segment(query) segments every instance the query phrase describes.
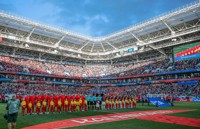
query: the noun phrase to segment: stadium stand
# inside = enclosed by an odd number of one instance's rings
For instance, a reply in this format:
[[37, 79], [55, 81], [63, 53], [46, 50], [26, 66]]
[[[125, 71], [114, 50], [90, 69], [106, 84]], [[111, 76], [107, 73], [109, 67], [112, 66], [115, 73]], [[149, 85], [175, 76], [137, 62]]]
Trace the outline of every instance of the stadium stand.
[[[174, 94], [177, 96], [184, 96], [189, 94], [189, 93], [195, 96], [199, 95], [200, 91], [199, 87], [195, 85], [191, 86], [185, 86], [179, 85], [175, 83], [164, 83], [162, 84], [143, 85], [141, 86], [134, 86], [114, 87], [102, 87], [98, 90], [103, 90], [105, 95], [122, 96], [127, 96], [125, 95], [132, 96], [138, 96], [142, 94]], [[87, 95], [91, 95], [96, 88], [94, 87], [83, 87], [63, 86], [53, 86], [37, 85], [33, 85], [13, 84], [6, 84], [0, 88], [1, 93], [4, 94], [9, 94], [28, 95], [35, 94], [33, 95], [50, 94], [67, 94], [71, 95], [76, 94]]]
[[106, 73], [104, 75], [114, 76], [118, 77], [119, 76], [126, 76], [142, 74], [156, 73], [183, 70], [191, 70], [198, 69], [200, 66], [200, 59], [195, 59], [182, 61], [178, 61], [174, 63], [172, 63], [169, 59], [165, 59], [160, 61], [152, 61], [140, 64], [117, 65], [113, 66], [109, 65], [100, 66], [96, 65], [90, 66], [83, 66], [62, 64], [56, 63], [44, 62], [28, 59], [19, 58], [4, 56], [0, 56], [0, 71], [19, 72], [31, 73], [40, 74], [48, 74], [65, 76], [78, 77], [98, 77], [102, 76], [102, 73]]
[[[198, 96], [200, 91], [198, 81], [193, 84], [192, 80], [188, 85], [173, 82], [169, 83], [149, 84], [143, 85], [142, 82], [154, 81], [159, 80], [182, 79], [188, 79], [192, 78], [199, 77], [199, 73], [190, 73], [178, 74], [179, 72], [183, 72], [186, 70], [190, 71], [199, 69], [200, 58], [182, 61], [172, 62], [168, 59], [166, 59], [155, 61], [155, 60], [147, 62], [144, 64], [131, 64], [127, 65], [107, 66], [88, 66], [66, 65], [61, 64], [57, 63], [43, 62], [30, 59], [16, 58], [17, 57], [0, 56], [0, 72], [23, 73], [37, 74], [44, 75], [57, 75], [51, 81], [55, 81], [54, 79], [59, 76], [64, 77], [69, 76], [73, 77], [66, 81], [72, 83], [86, 84], [86, 87], [78, 87], [62, 85], [32, 84], [27, 84], [21, 83], [20, 85], [15, 83], [7, 84], [6, 82], [0, 89], [0, 94], [15, 94], [24, 96], [34, 94], [67, 94], [71, 95], [75, 94], [88, 95], [94, 94], [93, 92], [94, 90], [103, 91], [103, 95], [120, 96], [137, 96], [145, 94], [172, 94], [176, 96]], [[102, 71], [113, 75], [106, 76], [103, 78], [115, 77], [115, 80], [101, 80], [95, 81], [95, 79], [87, 80], [89, 78], [81, 80], [80, 81], [81, 75], [86, 75], [90, 77], [97, 77], [101, 76]], [[33, 80], [31, 76], [23, 75], [7, 74], [6, 77], [12, 80], [25, 80], [28, 82]], [[152, 77], [150, 80], [148, 74], [158, 74], [160, 73], [164, 73], [166, 74], [163, 76]], [[45, 77], [35, 77], [34, 79], [38, 81], [48, 81], [50, 80], [45, 80]], [[122, 85], [122, 87], [117, 87], [109, 84], [122, 84], [125, 83], [128, 85]], [[174, 76], [171, 76], [166, 72], [173, 72], [178, 73]], [[146, 75], [138, 78], [130, 78], [135, 75]], [[133, 86], [126, 83], [140, 83], [140, 85], [135, 84]], [[100, 87], [94, 86], [100, 84], [105, 85]], [[117, 77], [127, 78], [125, 79], [117, 79]], [[68, 70], [68, 75], [64, 74]], [[76, 80], [75, 76], [80, 78]], [[61, 80], [57, 80], [62, 82], [62, 77]], [[98, 91], [96, 94], [100, 94]]]
[[[6, 94], [16, 94], [22, 96], [49, 94], [76, 95], [76, 94], [85, 95], [99, 95], [119, 97], [120, 96], [125, 96], [141, 98], [141, 96], [151, 94], [161, 94], [177, 96], [183, 96], [190, 97], [199, 96], [200, 64], [199, 46], [200, 36], [199, 28], [200, 24], [198, 15], [200, 14], [199, 7], [199, 2], [196, 2], [162, 16], [118, 32], [101, 38], [93, 38], [73, 33], [37, 23], [20, 17], [13, 16], [4, 12], [0, 13], [0, 79], [1, 84], [0, 89], [0, 93], [2, 96]], [[9, 22], [8, 26], [4, 24], [5, 19]]]

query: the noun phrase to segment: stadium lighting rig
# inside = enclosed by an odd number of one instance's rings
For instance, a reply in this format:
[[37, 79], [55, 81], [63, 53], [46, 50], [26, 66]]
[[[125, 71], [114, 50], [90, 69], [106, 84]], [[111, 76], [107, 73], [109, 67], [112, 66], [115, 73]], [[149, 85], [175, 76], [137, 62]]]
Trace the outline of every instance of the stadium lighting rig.
[[27, 48], [29, 48], [29, 45], [27, 44], [23, 45]]
[[175, 38], [173, 38], [172, 41], [174, 41], [174, 42], [178, 40]]
[[58, 53], [58, 50], [55, 50], [52, 52], [57, 53]]

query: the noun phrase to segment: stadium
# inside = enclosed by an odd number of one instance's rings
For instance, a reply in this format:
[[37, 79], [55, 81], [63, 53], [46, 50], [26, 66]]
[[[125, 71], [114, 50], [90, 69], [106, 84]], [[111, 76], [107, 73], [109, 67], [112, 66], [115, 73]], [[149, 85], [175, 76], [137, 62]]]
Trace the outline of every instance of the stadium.
[[0, 129], [8, 129], [8, 122], [3, 117], [7, 112], [6, 107], [10, 105], [6, 104], [14, 95], [20, 102], [20, 106], [18, 114], [16, 129], [103, 129], [130, 129], [134, 128], [143, 129], [192, 129], [200, 128], [200, 44], [200, 1], [198, 0], [145, 21], [136, 24], [127, 28], [104, 36], [94, 37], [72, 32], [68, 30], [55, 27], [6, 12], [0, 10]]

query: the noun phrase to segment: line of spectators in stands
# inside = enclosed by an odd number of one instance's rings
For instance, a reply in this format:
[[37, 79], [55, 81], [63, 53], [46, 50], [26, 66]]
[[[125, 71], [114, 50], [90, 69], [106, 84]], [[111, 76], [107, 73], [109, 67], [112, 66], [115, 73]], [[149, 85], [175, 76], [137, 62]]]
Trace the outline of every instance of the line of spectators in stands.
[[[75, 95], [77, 94], [82, 95], [103, 94], [106, 96], [138, 96], [150, 94], [164, 94], [176, 96], [199, 96], [200, 94], [200, 86], [199, 84], [191, 86], [186, 86], [188, 85], [183, 86], [176, 83], [164, 83], [160, 84], [142, 85], [136, 86], [110, 87], [97, 87], [99, 86], [93, 87], [84, 87], [64, 86], [46, 85], [28, 84], [28, 85], [13, 83], [6, 83], [1, 86], [0, 87], [0, 94], [15, 94], [23, 96], [30, 95], [41, 95], [45, 94], [49, 95], [56, 94], [63, 95]], [[100, 91], [102, 92], [100, 94], [99, 90]]]
[[56, 75], [62, 75], [76, 77], [91, 77], [110, 76], [114, 77], [119, 76], [126, 76], [142, 74], [155, 73], [162, 72], [166, 72], [180, 70], [198, 69], [200, 65], [200, 59], [194, 59], [182, 61], [173, 62], [168, 59], [159, 60], [155, 60], [141, 63], [124, 65], [73, 65], [57, 63], [45, 62], [30, 59], [26, 59], [13, 57], [4, 56], [0, 56], [0, 71], [25, 72], [28, 73], [51, 74]]

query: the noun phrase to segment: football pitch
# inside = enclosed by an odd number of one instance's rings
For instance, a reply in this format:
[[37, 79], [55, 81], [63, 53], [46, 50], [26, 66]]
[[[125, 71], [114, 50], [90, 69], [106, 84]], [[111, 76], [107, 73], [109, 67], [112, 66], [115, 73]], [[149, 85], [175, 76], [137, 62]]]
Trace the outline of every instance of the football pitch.
[[[17, 129], [19, 129], [27, 127], [44, 123], [62, 120], [65, 120], [75, 118], [94, 116], [110, 114], [127, 113], [127, 112], [132, 113], [140, 111], [144, 111], [163, 110], [191, 110], [191, 111], [176, 113], [170, 114], [166, 114], [166, 116], [174, 116], [184, 118], [194, 118], [198, 120], [200, 120], [200, 103], [190, 102], [176, 102], [174, 107], [163, 107], [163, 108], [151, 106], [149, 107], [145, 105], [146, 106], [141, 106], [140, 102], [139, 104], [138, 102], [137, 107], [136, 109], [125, 109], [97, 111], [76, 112], [70, 113], [59, 113], [40, 115], [29, 115], [21, 116], [19, 111], [19, 114], [17, 122]], [[135, 118], [133, 119], [114, 121], [105, 122], [87, 125], [82, 125], [75, 127], [68, 127], [71, 129], [194, 129], [192, 128], [197, 129], [198, 127], [182, 125], [180, 124], [174, 124], [163, 122], [159, 122], [148, 120], [144, 120]], [[1, 103], [0, 106], [0, 129], [7, 129], [7, 122], [3, 117], [3, 116], [6, 112], [5, 108], [6, 104]], [[183, 123], [188, 122], [183, 119]], [[38, 129], [42, 129], [44, 128], [40, 128]]]

